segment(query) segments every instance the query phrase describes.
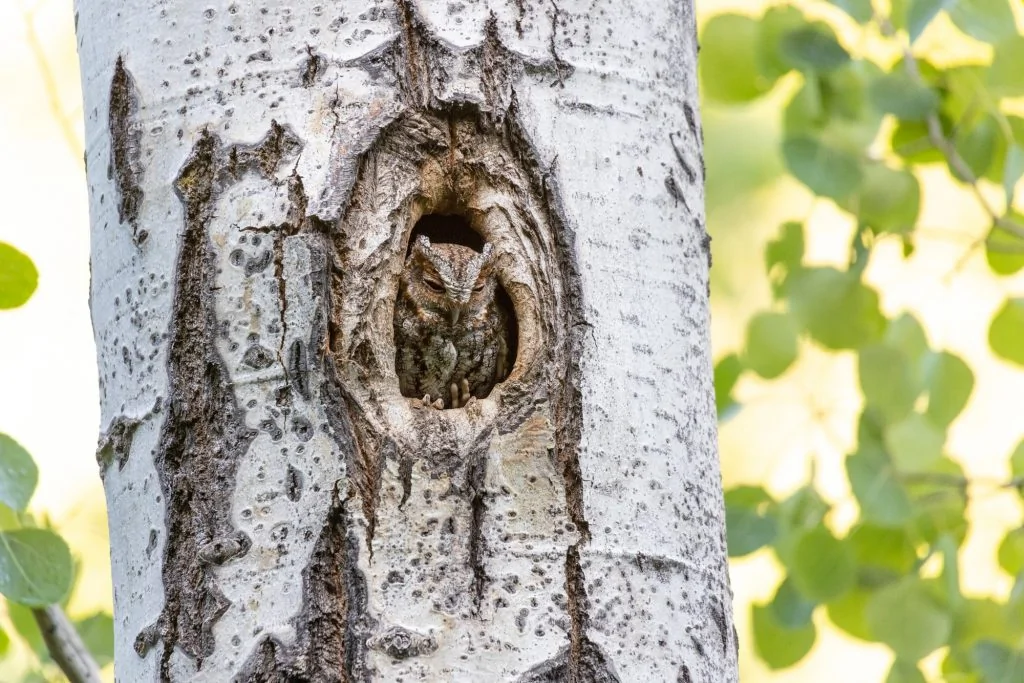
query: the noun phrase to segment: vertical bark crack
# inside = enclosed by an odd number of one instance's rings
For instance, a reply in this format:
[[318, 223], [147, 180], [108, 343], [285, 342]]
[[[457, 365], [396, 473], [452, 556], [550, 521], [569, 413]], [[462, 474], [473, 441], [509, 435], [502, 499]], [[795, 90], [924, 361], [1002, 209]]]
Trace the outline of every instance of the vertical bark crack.
[[[303, 576], [304, 609], [294, 623], [299, 639], [293, 647], [287, 647], [274, 637], [267, 637], [260, 642], [235, 679], [237, 683], [369, 683], [371, 674], [366, 662], [367, 642], [374, 625], [367, 615], [367, 589], [365, 580], [358, 568], [359, 541], [348, 508], [348, 499], [340, 497], [340, 480], [334, 490], [332, 504]], [[351, 435], [340, 439], [350, 441]]]
[[423, 44], [430, 41], [411, 0], [395, 0], [401, 35], [401, 43], [404, 62], [404, 73], [398, 74], [411, 103], [419, 107], [427, 107], [431, 100], [431, 61], [423, 52], [431, 46]]
[[138, 228], [138, 219], [144, 197], [141, 187], [144, 171], [141, 159], [142, 128], [138, 120], [139, 96], [134, 79], [125, 66], [123, 56], [117, 56], [109, 96], [108, 126], [111, 140], [111, 159], [108, 174], [113, 178], [118, 195], [118, 209], [120, 221], [131, 226], [136, 244], [140, 244], [146, 240], [148, 233]]
[[215, 539], [233, 534], [228, 502], [237, 462], [255, 436], [244, 424], [244, 412], [237, 404], [227, 369], [215, 346], [216, 321], [210, 294], [215, 276], [212, 250], [205, 227], [215, 181], [217, 140], [211, 135], [203, 132], [178, 178], [176, 188], [186, 208], [185, 229], [178, 258], [168, 361], [169, 407], [160, 438], [156, 462], [166, 500], [168, 533], [163, 568], [166, 602], [159, 626], [165, 645], [162, 661], [162, 676], [169, 677], [169, 660], [175, 645], [199, 662], [214, 651], [212, 626], [229, 606], [200, 557], [200, 550]]
[[270, 177], [283, 159], [298, 150], [299, 142], [289, 131], [274, 123], [269, 134], [256, 145], [222, 148], [218, 139], [207, 131], [201, 133], [173, 185], [184, 207], [184, 226], [176, 266], [167, 367], [169, 395], [155, 460], [165, 501], [168, 536], [164, 545], [163, 575], [165, 602], [157, 630], [165, 645], [161, 660], [161, 676], [170, 679], [170, 659], [176, 647], [200, 664], [215, 651], [212, 627], [230, 605], [216, 584], [211, 568], [245, 553], [249, 545], [232, 526], [230, 508], [237, 466], [257, 433], [245, 425], [245, 410], [238, 405], [228, 369], [216, 346], [217, 324], [213, 298], [216, 277], [215, 254], [207, 229], [216, 196], [223, 187], [251, 170]]

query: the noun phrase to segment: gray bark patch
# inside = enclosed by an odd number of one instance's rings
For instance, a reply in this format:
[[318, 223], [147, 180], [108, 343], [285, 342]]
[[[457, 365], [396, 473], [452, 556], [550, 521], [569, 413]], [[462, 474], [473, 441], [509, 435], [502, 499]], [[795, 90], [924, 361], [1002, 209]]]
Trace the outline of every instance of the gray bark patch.
[[110, 88], [108, 122], [110, 136], [111, 154], [109, 173], [114, 179], [118, 195], [118, 208], [120, 221], [131, 226], [135, 243], [140, 244], [146, 240], [148, 233], [144, 230], [139, 230], [138, 221], [144, 195], [141, 188], [144, 170], [141, 158], [142, 127], [138, 120], [139, 96], [134, 79], [125, 66], [123, 57], [119, 56], [116, 62]]

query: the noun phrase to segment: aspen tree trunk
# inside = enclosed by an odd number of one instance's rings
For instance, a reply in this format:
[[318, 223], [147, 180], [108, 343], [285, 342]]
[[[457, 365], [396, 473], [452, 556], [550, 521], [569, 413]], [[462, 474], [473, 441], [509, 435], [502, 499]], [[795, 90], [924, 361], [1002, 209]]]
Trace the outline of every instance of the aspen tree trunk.
[[[736, 648], [728, 582], [708, 325], [709, 240], [704, 229], [701, 142], [697, 111], [695, 24], [690, 0], [289, 0], [79, 0], [76, 14], [85, 98], [93, 246], [92, 306], [101, 377], [103, 424], [99, 453], [109, 509], [117, 635], [116, 665], [120, 681], [615, 681], [699, 683], [736, 680]], [[492, 243], [517, 329], [511, 375], [466, 408], [437, 410], [399, 392], [392, 320], [405, 254], [423, 216], [461, 216], [471, 237]]]

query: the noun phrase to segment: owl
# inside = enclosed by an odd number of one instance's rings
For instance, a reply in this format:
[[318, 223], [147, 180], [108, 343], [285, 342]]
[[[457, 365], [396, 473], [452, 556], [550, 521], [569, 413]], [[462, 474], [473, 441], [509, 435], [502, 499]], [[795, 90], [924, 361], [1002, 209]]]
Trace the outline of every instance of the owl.
[[416, 238], [404, 265], [394, 316], [394, 332], [396, 351], [396, 369], [402, 394], [438, 408], [461, 408], [474, 398], [485, 398], [495, 384], [506, 378], [511, 342], [510, 315], [498, 299], [498, 282], [494, 272], [494, 256], [492, 245], [485, 244], [481, 253], [459, 244], [431, 243], [427, 236], [421, 235]]

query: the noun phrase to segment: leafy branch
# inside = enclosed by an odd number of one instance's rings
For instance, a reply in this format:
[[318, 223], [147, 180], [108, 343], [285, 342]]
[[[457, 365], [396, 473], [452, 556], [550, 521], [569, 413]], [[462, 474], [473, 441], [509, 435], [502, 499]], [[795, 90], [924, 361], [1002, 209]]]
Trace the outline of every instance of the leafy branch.
[[[934, 110], [924, 116], [928, 139], [933, 146], [941, 152], [950, 167], [960, 179], [968, 185], [982, 208], [988, 216], [993, 226], [1024, 240], [1024, 226], [1008, 217], [1010, 207], [1006, 206], [1006, 211], [1002, 216], [995, 210], [981, 189], [979, 179], [957, 150], [953, 142], [945, 135], [938, 115]], [[922, 77], [918, 63], [909, 44], [900, 40], [903, 62], [907, 73], [916, 84], [927, 87], [928, 85]], [[876, 20], [883, 35], [890, 38], [897, 39], [896, 31], [887, 17], [878, 16]]]

